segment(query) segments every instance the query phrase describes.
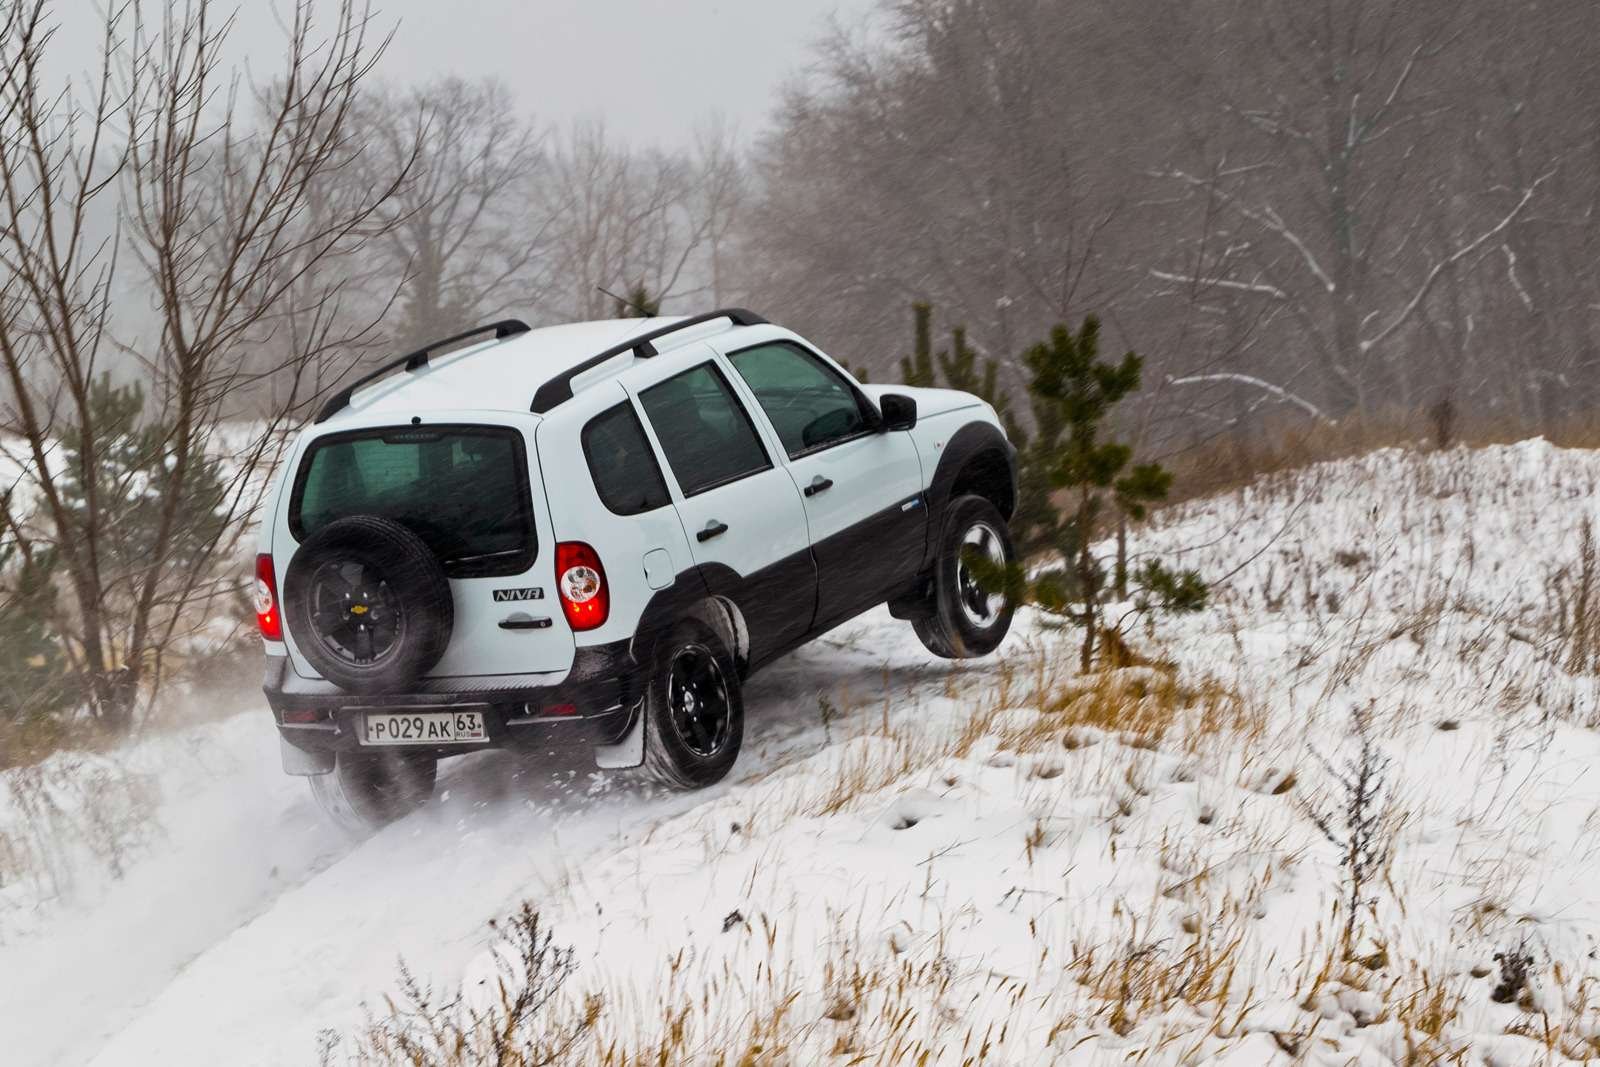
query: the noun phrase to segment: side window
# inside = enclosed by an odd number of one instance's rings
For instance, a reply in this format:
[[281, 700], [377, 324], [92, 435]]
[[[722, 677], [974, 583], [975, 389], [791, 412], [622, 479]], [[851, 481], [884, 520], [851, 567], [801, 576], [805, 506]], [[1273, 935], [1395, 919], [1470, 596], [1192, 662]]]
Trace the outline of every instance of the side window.
[[781, 342], [761, 345], [732, 354], [729, 360], [757, 398], [791, 458], [863, 434], [872, 428], [871, 416], [856, 392], [842, 376], [815, 356], [793, 345]]
[[677, 375], [641, 392], [640, 400], [667, 460], [686, 497], [771, 467], [749, 417], [722, 376], [709, 362]]
[[652, 449], [630, 404], [625, 401], [597, 415], [586, 424], [581, 434], [582, 446], [596, 490], [608, 510], [620, 515], [636, 515], [667, 505], [670, 500]]

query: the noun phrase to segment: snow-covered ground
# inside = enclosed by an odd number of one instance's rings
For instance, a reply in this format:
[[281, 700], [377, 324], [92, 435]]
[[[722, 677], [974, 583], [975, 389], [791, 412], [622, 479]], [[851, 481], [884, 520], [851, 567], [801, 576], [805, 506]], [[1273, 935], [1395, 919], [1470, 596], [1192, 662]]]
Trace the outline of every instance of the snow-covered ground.
[[[747, 688], [747, 749], [732, 781], [699, 796], [667, 795], [570, 758], [553, 766], [492, 753], [448, 763], [433, 805], [357, 845], [326, 829], [299, 783], [279, 774], [269, 717], [258, 709], [105, 759], [4, 778], [0, 798], [0, 1059], [25, 1064], [343, 1063], [417, 1025], [397, 965], [470, 1008], [492, 1002], [496, 974], [509, 975], [506, 920], [527, 900], [572, 965], [554, 997], [524, 1029], [548, 1044], [598, 1006], [572, 1047], [571, 1062], [1231, 1064], [1555, 1064], [1600, 1057], [1600, 793], [1595, 664], [1600, 658], [1600, 572], [1583, 586], [1582, 523], [1595, 517], [1600, 455], [1528, 444], [1430, 455], [1390, 451], [1272, 479], [1242, 492], [1171, 509], [1135, 546], [1197, 567], [1215, 583], [1214, 605], [1201, 615], [1130, 631], [1130, 644], [1154, 661], [1087, 682], [1073, 677], [1071, 640], [1024, 616], [1000, 657], [956, 667], [927, 656], [905, 626], [876, 611], [763, 672]], [[1364, 841], [1383, 860], [1362, 887], [1349, 944], [1350, 871], [1341, 862], [1349, 793], [1335, 776], [1357, 755], [1362, 718], [1380, 761], [1376, 829]], [[50, 850], [27, 834], [43, 818], [78, 845]]]

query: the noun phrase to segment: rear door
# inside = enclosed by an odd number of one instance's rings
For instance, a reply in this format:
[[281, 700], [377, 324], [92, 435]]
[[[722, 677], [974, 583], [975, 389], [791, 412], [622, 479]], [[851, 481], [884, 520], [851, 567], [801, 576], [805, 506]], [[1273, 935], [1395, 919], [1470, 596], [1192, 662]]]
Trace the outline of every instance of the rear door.
[[[348, 514], [374, 514], [393, 519], [417, 533], [442, 561], [453, 594], [454, 620], [450, 646], [428, 677], [511, 675], [565, 670], [572, 662], [574, 642], [548, 581], [553, 567], [546, 559], [554, 544], [542, 491], [528, 476], [536, 467], [531, 450], [531, 433], [516, 425], [475, 421], [417, 425], [375, 426], [328, 434], [314, 440], [300, 458], [283, 520], [294, 545], [322, 526]], [[318, 677], [296, 649], [292, 633], [286, 634], [295, 671], [305, 677]], [[277, 554], [280, 586], [289, 559]], [[516, 616], [517, 625], [505, 629], [499, 624]]]
[[759, 662], [808, 632], [815, 614], [817, 578], [809, 547], [801, 497], [787, 473], [768, 452], [753, 421], [708, 346], [700, 344], [689, 355], [675, 351], [660, 360], [663, 366], [628, 382], [658, 452], [665, 462], [673, 495], [698, 568], [713, 593], [730, 597], [739, 608], [749, 630], [751, 660]]
[[910, 433], [880, 431], [877, 408], [847, 377], [818, 354], [796, 342], [782, 338], [729, 352], [726, 358], [771, 425], [803, 501], [819, 578], [818, 624], [831, 624], [902, 592], [914, 579], [924, 559], [927, 519], [920, 459]]

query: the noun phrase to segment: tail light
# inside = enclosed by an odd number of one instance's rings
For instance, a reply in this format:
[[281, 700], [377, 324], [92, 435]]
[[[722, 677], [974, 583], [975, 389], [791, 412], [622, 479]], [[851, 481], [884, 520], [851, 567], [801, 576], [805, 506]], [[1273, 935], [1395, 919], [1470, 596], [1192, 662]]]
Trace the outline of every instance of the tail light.
[[556, 567], [558, 595], [570, 627], [575, 631], [591, 630], [605, 624], [609, 614], [609, 592], [600, 558], [591, 546], [582, 542], [563, 542], [556, 545]]
[[283, 637], [281, 614], [279, 608], [273, 559], [270, 554], [259, 554], [256, 560], [256, 577], [254, 589], [254, 601], [259, 629], [264, 638], [271, 641], [281, 641]]

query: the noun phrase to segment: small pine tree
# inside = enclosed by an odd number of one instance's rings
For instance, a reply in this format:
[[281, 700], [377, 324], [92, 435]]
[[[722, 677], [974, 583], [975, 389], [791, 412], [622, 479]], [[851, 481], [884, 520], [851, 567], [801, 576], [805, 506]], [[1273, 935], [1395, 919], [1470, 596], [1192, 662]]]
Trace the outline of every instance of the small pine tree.
[[902, 384], [914, 387], [930, 387], [936, 385], [931, 331], [932, 313], [931, 305], [925, 302], [913, 303], [914, 323], [914, 340], [912, 352], [900, 359], [900, 371]]
[[948, 351], [934, 351], [932, 343], [932, 306], [925, 302], [914, 303], [914, 343], [912, 352], [899, 360], [902, 384], [915, 387], [933, 387], [942, 379], [944, 386], [977, 395], [994, 408], [1014, 440], [1024, 435], [1010, 417], [1009, 400], [998, 384], [999, 365], [994, 359], [983, 359], [980, 370], [979, 353], [968, 343], [965, 326], [957, 326], [952, 329], [952, 348]]
[[[935, 386], [942, 380], [945, 387], [975, 394], [994, 408], [1010, 441], [1018, 448], [1018, 501], [1011, 525], [1014, 540], [1021, 556], [1028, 557], [1055, 542], [1048, 521], [1055, 515], [1047, 479], [1038, 468], [1037, 457], [1051, 454], [1059, 434], [1051, 432], [1051, 413], [1034, 411], [1037, 438], [1011, 413], [1010, 398], [999, 383], [999, 362], [988, 357], [979, 362], [979, 352], [969, 344], [964, 326], [952, 328], [952, 350], [935, 352], [932, 343], [932, 307], [924, 301], [914, 304], [914, 351], [900, 359], [901, 383], [911, 386]], [[868, 380], [858, 372], [860, 381]]]
[[[1118, 403], [1140, 388], [1141, 360], [1130, 351], [1118, 365], [1098, 360], [1099, 322], [1091, 315], [1077, 333], [1059, 324], [1046, 341], [1029, 349], [1024, 358], [1032, 374], [1029, 395], [1036, 426], [1019, 465], [1019, 503], [1013, 526], [1024, 525], [1030, 543], [1049, 550], [1059, 562], [1031, 575], [1025, 565], [989, 571], [981, 558], [970, 561], [982, 579], [1051, 615], [1083, 627], [1080, 668], [1089, 671], [1104, 625], [1108, 570], [1094, 548], [1106, 537], [1108, 521], [1118, 515], [1142, 520], [1150, 503], [1164, 499], [1173, 479], [1159, 464], [1132, 464], [1132, 447], [1108, 437], [1104, 424]], [[1188, 612], [1203, 608], [1207, 590], [1195, 571], [1176, 572], [1151, 559], [1135, 572], [1136, 612]], [[1068, 498], [1065, 510], [1055, 506], [1057, 496]]]
[[630, 288], [625, 299], [615, 299], [613, 318], [628, 319], [643, 317], [652, 318], [660, 315], [661, 298], [652, 294], [641, 279]]
[[[110, 582], [148, 566], [159, 530], [159, 514], [172, 477], [171, 434], [165, 424], [144, 419], [145, 393], [139, 382], [116, 386], [106, 373], [92, 383], [88, 410], [96, 430], [97, 450], [94, 474], [100, 519], [115, 534], [106, 540], [112, 557], [104, 562]], [[184, 570], [202, 561], [214, 542], [225, 532], [226, 522], [222, 512], [226, 490], [223, 474], [215, 461], [204, 458], [192, 461], [185, 485], [183, 506], [174, 526], [175, 551], [167, 553], [168, 565]], [[69, 474], [62, 482], [67, 506], [81, 521], [87, 522], [87, 492], [78, 474], [82, 469], [78, 445], [82, 438], [75, 429], [64, 437], [64, 465]]]
[[[89, 487], [83, 481], [82, 436], [74, 426], [64, 435], [62, 492], [66, 508], [85, 529], [93, 521], [102, 532], [98, 562], [99, 603], [110, 662], [82, 664], [91, 677], [79, 679], [88, 707], [103, 726], [117, 732], [131, 726], [137, 672], [128, 664], [119, 620], [132, 617], [142, 580], [157, 558], [176, 574], [208, 579], [216, 543], [227, 529], [227, 481], [219, 463], [206, 456], [191, 456], [179, 503], [164, 550], [158, 551], [163, 509], [174, 485], [173, 435], [165, 422], [144, 418], [145, 394], [140, 384], [116, 385], [105, 374], [92, 383], [88, 408], [95, 430], [96, 451], [89, 473], [93, 479], [95, 505], [91, 516]], [[140, 654], [145, 658], [161, 652], [159, 645], [147, 645]], [[114, 700], [96, 694], [116, 693]]]
[[[12, 518], [10, 497], [0, 501], [0, 726], [25, 726], [45, 719], [67, 705], [70, 687], [66, 658], [52, 627], [57, 607], [57, 591], [54, 583], [55, 553], [49, 548], [31, 545]], [[0, 768], [7, 762], [0, 757]]]

